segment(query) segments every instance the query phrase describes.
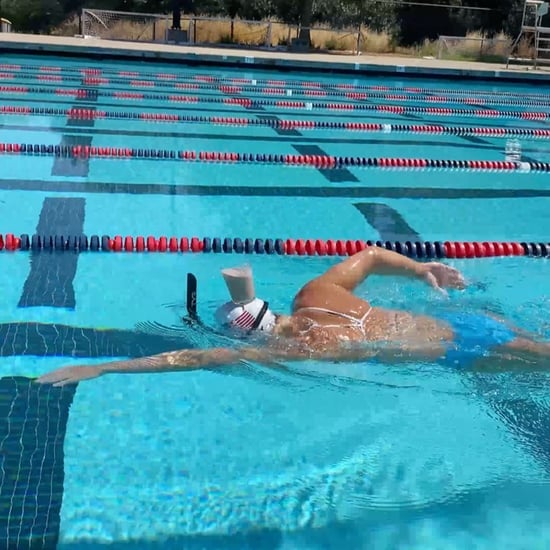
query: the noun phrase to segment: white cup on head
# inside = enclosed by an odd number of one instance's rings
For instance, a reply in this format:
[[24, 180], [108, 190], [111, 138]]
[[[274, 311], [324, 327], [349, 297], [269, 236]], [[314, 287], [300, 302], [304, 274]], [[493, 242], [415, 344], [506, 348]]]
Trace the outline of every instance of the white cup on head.
[[250, 303], [255, 297], [255, 292], [252, 269], [249, 265], [242, 266], [231, 268], [226, 268], [221, 271], [230, 295], [233, 302], [240, 305]]

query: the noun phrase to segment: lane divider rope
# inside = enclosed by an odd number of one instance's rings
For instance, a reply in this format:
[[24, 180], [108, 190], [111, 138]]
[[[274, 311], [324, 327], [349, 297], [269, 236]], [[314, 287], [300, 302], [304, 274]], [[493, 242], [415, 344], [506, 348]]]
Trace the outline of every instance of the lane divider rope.
[[440, 107], [421, 107], [384, 104], [363, 104], [313, 102], [285, 100], [268, 100], [260, 99], [254, 100], [244, 97], [205, 97], [182, 95], [150, 94], [138, 92], [104, 92], [86, 89], [64, 89], [36, 88], [17, 86], [0, 86], [0, 93], [13, 94], [53, 94], [74, 97], [78, 99], [97, 99], [101, 97], [108, 97], [123, 100], [148, 100], [165, 101], [181, 104], [191, 104], [208, 103], [215, 104], [236, 105], [247, 108], [270, 106], [275, 108], [312, 110], [316, 109], [350, 111], [370, 111], [390, 113], [403, 115], [410, 114], [423, 114], [445, 116], [469, 116], [481, 118], [507, 118], [527, 120], [550, 120], [550, 113], [541, 112], [501, 111], [490, 109], [463, 109]]
[[222, 162], [236, 164], [261, 164], [299, 166], [306, 166], [325, 169], [330, 168], [336, 169], [349, 166], [406, 169], [459, 169], [471, 171], [550, 172], [550, 163], [542, 162], [533, 162], [486, 160], [462, 160], [372, 157], [349, 157], [326, 155], [311, 155], [248, 153], [196, 151], [183, 151], [164, 149], [137, 149], [111, 147], [75, 146], [36, 144], [0, 143], [0, 155], [49, 156], [88, 159], [88, 158], [173, 160], [198, 162]]
[[393, 132], [410, 133], [462, 135], [501, 137], [518, 136], [533, 138], [550, 138], [550, 129], [546, 128], [486, 127], [470, 127], [435, 125], [412, 125], [359, 122], [278, 119], [262, 119], [238, 117], [220, 117], [183, 115], [147, 112], [104, 111], [79, 108], [62, 109], [54, 108], [9, 106], [0, 106], [0, 114], [21, 115], [25, 116], [38, 115], [62, 116], [77, 119], [120, 119], [169, 123], [205, 123], [219, 125], [245, 126], [249, 125], [264, 126], [282, 129], [298, 129], [303, 130], [326, 129], [335, 129], [349, 131], [378, 132], [389, 133]]
[[11, 252], [20, 251], [47, 252], [130, 252], [167, 252], [265, 254], [309, 256], [350, 256], [370, 246], [382, 247], [413, 258], [478, 258], [512, 256], [546, 257], [550, 255], [550, 243], [520, 242], [484, 242], [436, 241], [412, 242], [357, 240], [288, 239], [234, 238], [184, 237], [124, 236], [93, 235], [89, 237], [85, 235], [76, 236], [24, 234], [20, 236], [10, 233], [4, 235], [0, 233], [0, 249]]
[[44, 75], [59, 75], [65, 73], [76, 73], [86, 78], [102, 77], [100, 75], [112, 75], [128, 79], [136, 79], [147, 77], [157, 80], [166, 80], [193, 81], [207, 83], [221, 83], [226, 82], [236, 85], [266, 85], [276, 87], [284, 87], [290, 85], [300, 86], [304, 88], [316, 88], [346, 90], [367, 90], [387, 92], [399, 92], [455, 95], [501, 97], [516, 97], [520, 99], [530, 98], [550, 101], [550, 94], [504, 91], [506, 90], [487, 90], [442, 88], [434, 89], [418, 87], [410, 87], [354, 84], [346, 83], [293, 80], [237, 78], [188, 73], [184, 74], [141, 71], [120, 71], [112, 69], [100, 69], [64, 66], [0, 64], [0, 70], [18, 72], [31, 70], [36, 71]]
[[391, 101], [422, 103], [455, 103], [482, 106], [487, 105], [534, 106], [550, 108], [550, 101], [535, 100], [522, 98], [518, 99], [501, 98], [497, 99], [443, 95], [435, 95], [427, 91], [412, 91], [402, 90], [398, 93], [384, 93], [380, 91], [356, 92], [337, 89], [300, 89], [289, 87], [267, 87], [247, 85], [232, 85], [220, 84], [178, 82], [158, 80], [130, 80], [118, 78], [63, 76], [48, 74], [28, 74], [0, 73], [0, 81], [20, 79], [54, 83], [71, 82], [77, 82], [83, 86], [88, 86], [100, 89], [112, 85], [123, 84], [135, 89], [168, 88], [178, 90], [215, 91], [230, 95], [239, 95], [246, 93], [264, 96], [301, 96], [321, 98], [329, 96], [358, 101], [376, 99]]

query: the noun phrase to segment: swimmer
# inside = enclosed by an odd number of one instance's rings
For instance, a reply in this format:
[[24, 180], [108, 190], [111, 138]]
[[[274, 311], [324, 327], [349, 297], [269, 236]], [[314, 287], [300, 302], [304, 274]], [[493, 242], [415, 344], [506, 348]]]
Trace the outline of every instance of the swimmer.
[[256, 297], [251, 267], [229, 268], [221, 271], [232, 300], [217, 309], [216, 316], [220, 324], [242, 335], [256, 335], [251, 344], [233, 348], [189, 349], [168, 352], [141, 358], [110, 362], [97, 365], [64, 367], [44, 375], [36, 381], [60, 386], [98, 377], [110, 373], [128, 373], [182, 371], [236, 364], [242, 361], [252, 361], [277, 367], [277, 361], [295, 361], [309, 359], [332, 361], [359, 361], [378, 360], [388, 363], [415, 361], [440, 362], [458, 368], [489, 366], [498, 358], [499, 369], [504, 364], [511, 366], [519, 362], [535, 364], [543, 357], [550, 357], [550, 343], [540, 342], [502, 320], [483, 314], [464, 311], [426, 316], [375, 307], [352, 292], [370, 275], [389, 275], [406, 277], [423, 281], [439, 292], [447, 293], [446, 289], [465, 289], [465, 279], [458, 270], [439, 262], [418, 262], [394, 252], [376, 247], [369, 247], [337, 264], [303, 286], [295, 296], [290, 316], [273, 313], [266, 301]]

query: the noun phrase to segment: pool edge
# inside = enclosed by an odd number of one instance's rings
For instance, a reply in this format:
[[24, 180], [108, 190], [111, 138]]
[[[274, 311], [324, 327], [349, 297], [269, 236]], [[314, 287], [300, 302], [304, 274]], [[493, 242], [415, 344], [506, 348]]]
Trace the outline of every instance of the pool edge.
[[528, 72], [527, 67], [520, 73], [517, 66], [515, 71], [498, 64], [489, 64], [478, 62], [449, 62], [464, 64], [459, 67], [444, 66], [436, 67], [420, 66], [421, 59], [381, 57], [378, 63], [360, 61], [360, 57], [347, 57], [345, 61], [328, 61], [320, 58], [327, 56], [313, 53], [304, 55], [312, 59], [280, 57], [283, 52], [229, 48], [225, 49], [202, 46], [197, 47], [120, 42], [120, 46], [114, 46], [113, 41], [89, 40], [81, 38], [23, 35], [0, 35], [0, 52], [27, 55], [38, 54], [99, 59], [155, 61], [159, 62], [192, 65], [225, 66], [239, 68], [274, 69], [286, 72], [297, 70], [305, 72], [315, 72], [328, 71], [332, 73], [362, 75], [399, 76], [421, 78], [438, 78], [456, 80], [477, 80], [507, 82], [533, 82], [550, 81], [550, 74], [543, 72]]

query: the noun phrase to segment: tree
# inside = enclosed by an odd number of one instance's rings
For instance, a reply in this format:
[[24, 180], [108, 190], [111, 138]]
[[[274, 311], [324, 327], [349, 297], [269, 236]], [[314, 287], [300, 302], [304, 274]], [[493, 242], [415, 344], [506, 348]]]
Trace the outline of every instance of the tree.
[[275, 0], [244, 0], [239, 15], [245, 19], [252, 20], [260, 20], [273, 17], [276, 12]]
[[[434, 39], [441, 35], [463, 36], [472, 31], [480, 31], [491, 36], [503, 31], [515, 37], [519, 31], [524, 0], [439, 0], [440, 5], [460, 5], [459, 9], [429, 6], [400, 6], [397, 10], [398, 29], [397, 34], [400, 43], [407, 46], [421, 42], [425, 39]], [[415, 0], [416, 2], [433, 4], [438, 0]]]
[[301, 6], [300, 1], [294, 0], [276, 0], [275, 9], [276, 17], [283, 22], [289, 24], [298, 24], [300, 20], [300, 14]]
[[2, 11], [3, 15], [12, 22], [15, 31], [19, 31], [37, 33], [49, 30], [63, 20], [64, 14], [62, 7], [58, 0], [2, 0]]
[[302, 4], [300, 14], [300, 31], [299, 36], [300, 40], [306, 41], [309, 47], [311, 47], [311, 33], [310, 29], [312, 21], [313, 0], [301, 0]]
[[[509, 3], [510, 4], [509, 8], [505, 13], [503, 24], [503, 31], [510, 36], [515, 37], [519, 35], [524, 5], [524, 0], [510, 0]], [[550, 17], [547, 15], [544, 19], [543, 26], [549, 26], [550, 22], [548, 20]]]
[[299, 25], [300, 29], [299, 38], [306, 41], [311, 47], [311, 36], [310, 27], [312, 22], [313, 6], [313, 0], [276, 0], [276, 16], [282, 21], [290, 25]]
[[218, 15], [224, 14], [225, 12], [223, 0], [196, 0], [194, 3], [195, 13], [199, 14]]
[[457, 10], [446, 6], [453, 5], [462, 5], [461, 0], [439, 0], [440, 6], [434, 6], [435, 0], [416, 0], [415, 5], [399, 5], [396, 10], [396, 37], [402, 46], [409, 46], [421, 43], [426, 39], [434, 39], [441, 35], [462, 35], [464, 31], [464, 25]]
[[242, 0], [224, 0], [225, 9], [231, 20], [230, 25], [230, 38], [232, 42], [234, 39], [234, 19], [239, 13], [242, 8]]
[[60, 0], [59, 3], [63, 12], [65, 15], [69, 14], [74, 13], [81, 10], [84, 6], [85, 2], [84, 0]]
[[361, 22], [368, 26], [369, 29], [376, 32], [389, 31], [393, 30], [396, 23], [396, 10], [394, 4], [382, 1], [370, 0], [359, 0], [363, 6], [363, 12], [364, 16], [361, 20]]
[[463, 22], [466, 32], [477, 31], [482, 30], [485, 34], [492, 35], [496, 34], [503, 30], [504, 23], [508, 14], [512, 9], [512, 5], [516, 0], [467, 0], [462, 10], [460, 10], [460, 17]]

